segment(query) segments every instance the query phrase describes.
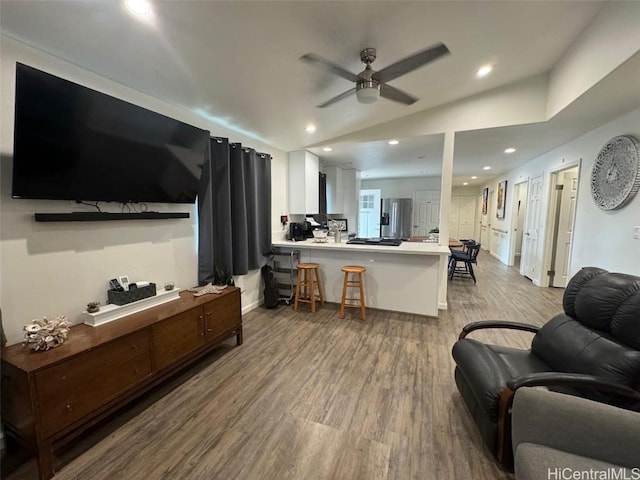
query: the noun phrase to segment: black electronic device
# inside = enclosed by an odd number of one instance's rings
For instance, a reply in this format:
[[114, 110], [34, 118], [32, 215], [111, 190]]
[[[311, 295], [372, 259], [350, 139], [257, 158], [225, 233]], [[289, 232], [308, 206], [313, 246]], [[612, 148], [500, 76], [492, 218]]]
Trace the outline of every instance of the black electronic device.
[[291, 222], [289, 225], [289, 240], [298, 241], [303, 241], [306, 239], [304, 231], [304, 224], [296, 222]]
[[196, 198], [202, 170], [209, 146], [210, 136], [209, 132], [25, 65], [17, 63], [16, 70], [15, 115], [12, 198], [129, 202], [193, 203]]
[[302, 221], [303, 235], [305, 239], [310, 238], [314, 238], [313, 232], [314, 228], [309, 221], [304, 221], [303, 223]]
[[117, 279], [111, 279], [109, 283], [110, 283], [111, 289], [112, 290], [119, 292], [124, 292], [125, 290], [124, 288]]

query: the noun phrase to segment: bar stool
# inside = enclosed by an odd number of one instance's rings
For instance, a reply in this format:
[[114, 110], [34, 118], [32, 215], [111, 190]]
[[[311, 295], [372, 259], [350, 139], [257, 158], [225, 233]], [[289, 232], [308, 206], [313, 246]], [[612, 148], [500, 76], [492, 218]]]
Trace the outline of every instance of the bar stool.
[[[345, 312], [344, 314], [345, 307], [360, 308], [361, 318], [362, 320], [366, 320], [366, 310], [364, 290], [364, 283], [363, 274], [366, 270], [366, 268], [361, 266], [345, 266], [341, 269], [344, 273], [344, 279], [342, 296], [339, 317], [344, 319]], [[347, 298], [347, 288], [359, 288], [359, 298]], [[357, 278], [353, 280], [348, 279], [350, 274], [357, 274]], [[354, 302], [359, 302], [357, 303], [347, 303], [347, 301]]]
[[297, 311], [299, 302], [311, 303], [311, 312], [315, 313], [316, 309], [316, 301], [320, 301], [324, 306], [324, 298], [318, 272], [319, 264], [315, 263], [299, 263], [297, 266], [298, 271], [297, 276], [296, 290], [294, 304], [294, 310]]

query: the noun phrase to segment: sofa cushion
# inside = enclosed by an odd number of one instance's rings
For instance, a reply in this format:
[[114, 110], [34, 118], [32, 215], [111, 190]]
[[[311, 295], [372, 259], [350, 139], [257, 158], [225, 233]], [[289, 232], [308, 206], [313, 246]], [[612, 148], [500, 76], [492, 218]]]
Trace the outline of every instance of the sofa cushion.
[[590, 328], [609, 334], [618, 341], [635, 349], [640, 349], [640, 277], [619, 273], [611, 273], [595, 267], [588, 267], [582, 269], [572, 278], [567, 287], [563, 299], [563, 305], [565, 313]]
[[493, 345], [485, 344], [470, 338], [463, 338], [454, 344], [452, 353], [454, 359], [478, 403], [480, 408], [488, 415], [493, 422], [497, 421], [499, 400], [508, 380], [522, 374], [553, 371], [549, 366], [529, 350], [525, 350]]
[[629, 479], [633, 478], [631, 469], [627, 469], [608, 463], [576, 455], [537, 444], [527, 443], [521, 443], [515, 453], [515, 471], [517, 480], [547, 480], [551, 478], [601, 478], [599, 477], [574, 477], [574, 472], [592, 471], [597, 472], [603, 472], [614, 469], [621, 474], [625, 472], [626, 476], [614, 477]]
[[570, 316], [575, 318], [577, 315], [575, 309], [575, 301], [578, 294], [583, 287], [587, 283], [597, 276], [607, 274], [609, 271], [595, 267], [584, 267], [575, 275], [571, 279], [568, 283], [563, 296], [563, 308], [565, 313]]
[[596, 376], [608, 381], [636, 388], [640, 387], [640, 352], [620, 342], [610, 335], [600, 331], [592, 329], [565, 314], [559, 314], [542, 327], [532, 340], [532, 351], [554, 371], [587, 374]]

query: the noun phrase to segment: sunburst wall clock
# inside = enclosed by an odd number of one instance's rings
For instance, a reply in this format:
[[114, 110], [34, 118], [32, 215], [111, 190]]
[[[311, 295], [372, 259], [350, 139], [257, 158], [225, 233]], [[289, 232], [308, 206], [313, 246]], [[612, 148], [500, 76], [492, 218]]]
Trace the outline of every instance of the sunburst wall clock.
[[610, 210], [619, 209], [631, 201], [640, 188], [640, 142], [634, 137], [630, 135], [623, 135], [612, 138], [604, 145], [598, 154], [592, 170], [591, 179], [591, 190], [593, 199], [597, 206], [604, 210]]

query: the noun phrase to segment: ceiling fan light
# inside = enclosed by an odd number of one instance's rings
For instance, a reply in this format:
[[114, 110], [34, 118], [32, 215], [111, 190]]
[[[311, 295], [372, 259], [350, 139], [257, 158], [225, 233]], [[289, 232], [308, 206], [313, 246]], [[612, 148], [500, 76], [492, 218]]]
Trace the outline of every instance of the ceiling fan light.
[[380, 95], [380, 87], [378, 82], [372, 81], [366, 81], [358, 84], [356, 88], [356, 96], [359, 103], [368, 104], [376, 102]]

